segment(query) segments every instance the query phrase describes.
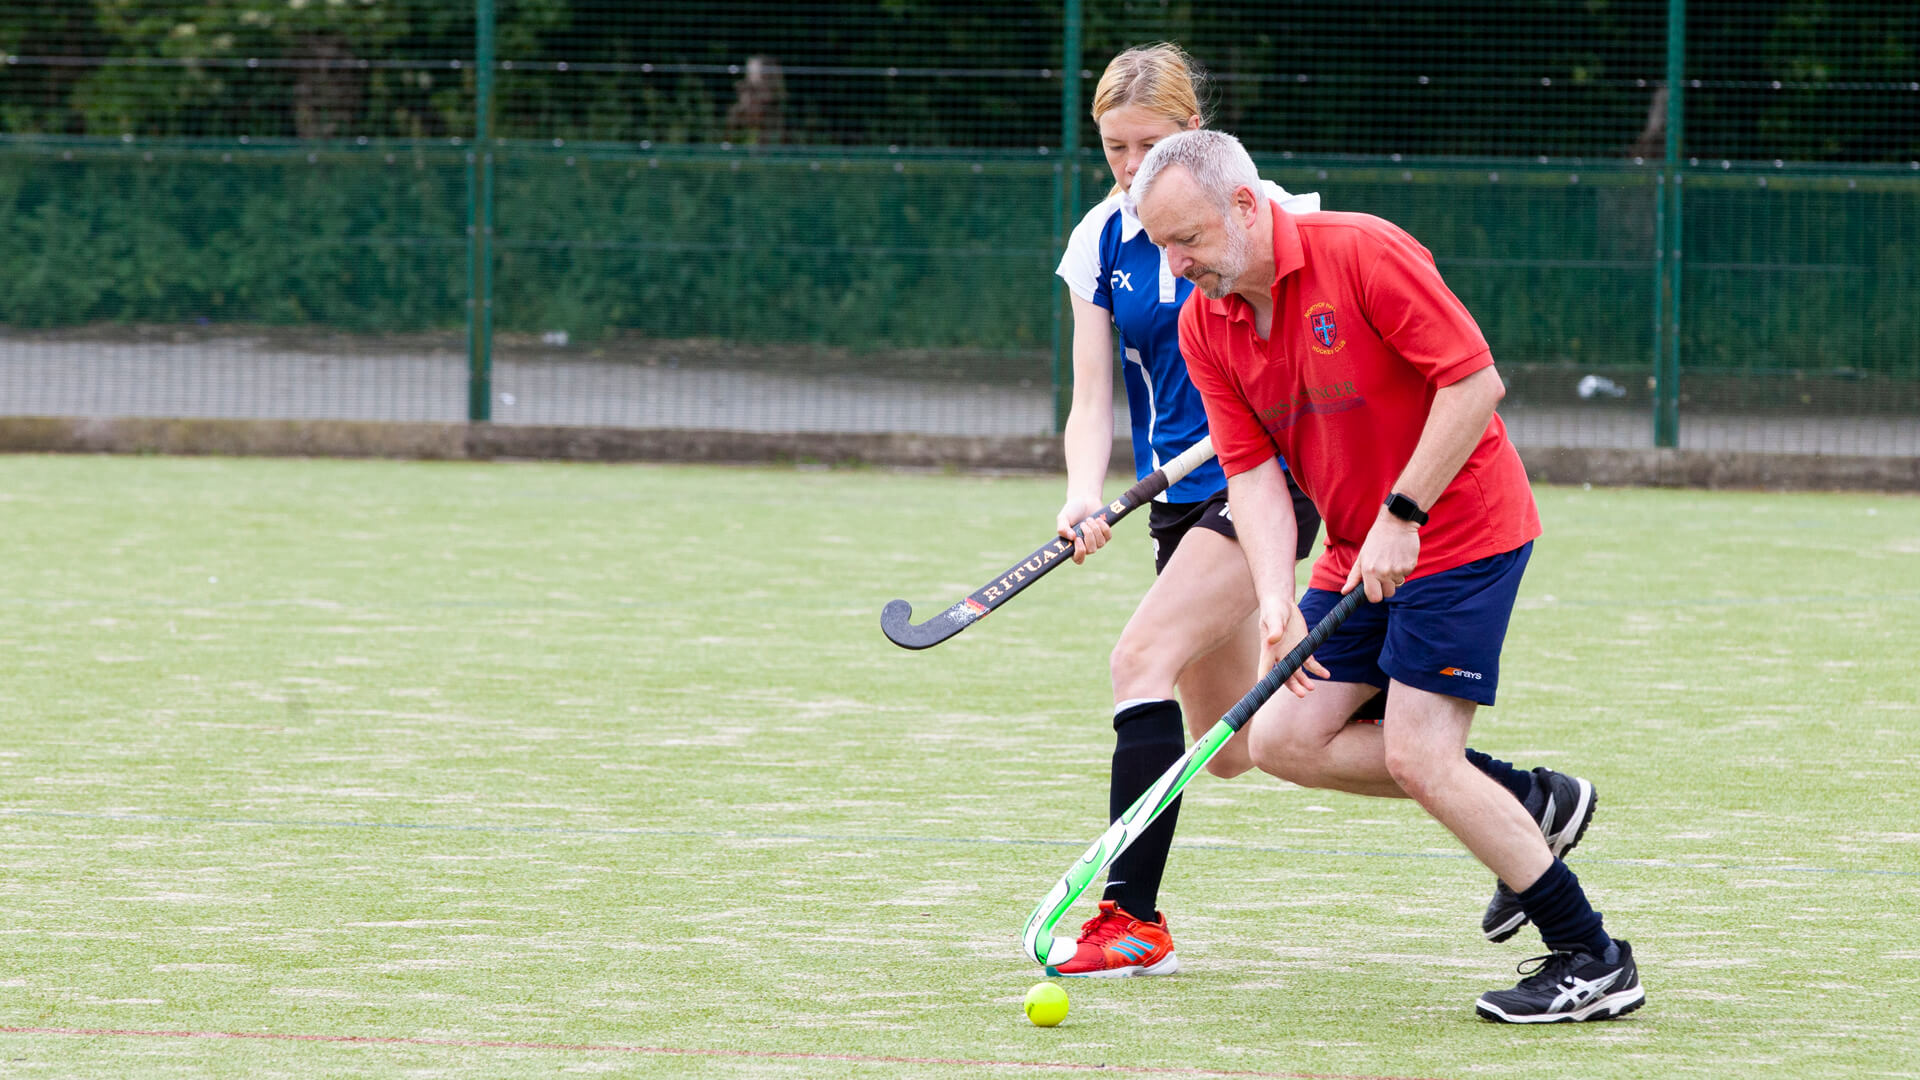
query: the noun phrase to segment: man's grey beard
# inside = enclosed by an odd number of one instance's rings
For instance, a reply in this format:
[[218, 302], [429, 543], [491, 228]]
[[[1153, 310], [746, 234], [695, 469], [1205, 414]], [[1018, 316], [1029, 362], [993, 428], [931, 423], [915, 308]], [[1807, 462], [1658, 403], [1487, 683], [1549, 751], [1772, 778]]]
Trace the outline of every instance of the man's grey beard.
[[1212, 284], [1198, 286], [1209, 299], [1219, 300], [1232, 293], [1239, 279], [1246, 270], [1251, 243], [1244, 230], [1229, 218], [1226, 223], [1228, 240], [1227, 250], [1217, 265], [1204, 268], [1201, 273], [1214, 275]]

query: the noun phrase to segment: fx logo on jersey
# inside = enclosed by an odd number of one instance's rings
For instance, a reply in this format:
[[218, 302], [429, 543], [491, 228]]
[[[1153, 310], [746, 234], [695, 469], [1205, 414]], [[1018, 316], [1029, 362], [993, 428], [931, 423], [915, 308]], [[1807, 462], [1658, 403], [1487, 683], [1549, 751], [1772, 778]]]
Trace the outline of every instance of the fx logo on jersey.
[[1130, 272], [1116, 269], [1112, 273], [1110, 287], [1114, 289], [1122, 288], [1133, 292], [1130, 280]]

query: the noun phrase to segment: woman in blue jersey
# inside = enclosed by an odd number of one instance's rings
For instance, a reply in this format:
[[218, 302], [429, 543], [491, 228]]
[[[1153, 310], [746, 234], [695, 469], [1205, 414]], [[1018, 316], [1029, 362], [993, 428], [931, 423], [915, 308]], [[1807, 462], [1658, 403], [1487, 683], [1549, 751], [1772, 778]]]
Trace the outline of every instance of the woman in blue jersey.
[[[1056, 522], [1062, 536], [1100, 508], [1114, 434], [1112, 371], [1116, 327], [1122, 348], [1136, 475], [1144, 477], [1206, 436], [1206, 415], [1179, 351], [1177, 315], [1193, 286], [1172, 273], [1162, 253], [1146, 236], [1127, 196], [1135, 170], [1155, 143], [1176, 132], [1203, 126], [1198, 72], [1178, 46], [1159, 44], [1127, 50], [1111, 62], [1096, 87], [1092, 111], [1116, 186], [1075, 228], [1057, 272], [1072, 293], [1074, 394], [1064, 436], [1069, 490]], [[1262, 644], [1252, 582], [1227, 508], [1225, 474], [1210, 461], [1154, 501], [1149, 519], [1158, 576], [1123, 631], [1110, 657], [1116, 738], [1110, 785], [1110, 816], [1118, 817], [1185, 751], [1189, 727], [1196, 738], [1214, 724], [1256, 680]], [[1178, 814], [1178, 802], [1112, 864], [1098, 915], [1084, 924], [1075, 957], [1048, 970], [1050, 974], [1104, 977], [1174, 973], [1179, 963], [1157, 896]], [[1468, 760], [1518, 798], [1540, 826], [1556, 857], [1570, 851], [1584, 833], [1595, 803], [1591, 783], [1543, 768], [1527, 772], [1469, 748]], [[1499, 883], [1481, 921], [1485, 937], [1502, 942], [1528, 920], [1515, 894]], [[1298, 531], [1296, 559], [1309, 555], [1321, 518], [1289, 474]], [[1228, 742], [1207, 765], [1215, 775], [1234, 777], [1252, 767], [1243, 732]], [[1089, 520], [1072, 556], [1077, 563], [1112, 539], [1110, 526]], [[1318, 212], [1318, 195], [1293, 196], [1269, 182], [1265, 194], [1288, 213]], [[1374, 697], [1354, 719], [1379, 718], [1385, 694]]]
[[[1144, 477], [1207, 435], [1205, 409], [1179, 352], [1177, 316], [1193, 285], [1173, 273], [1136, 218], [1127, 194], [1135, 168], [1160, 138], [1202, 125], [1198, 72], [1178, 46], [1160, 44], [1127, 50], [1110, 63], [1096, 87], [1092, 111], [1117, 185], [1076, 227], [1058, 271], [1072, 293], [1074, 391], [1064, 437], [1069, 490], [1056, 522], [1063, 536], [1101, 507], [1114, 433], [1112, 373], [1115, 329], [1119, 332], [1137, 475]], [[1256, 680], [1261, 646], [1252, 582], [1227, 510], [1225, 476], [1210, 460], [1153, 502], [1149, 522], [1159, 575], [1128, 623], [1111, 655], [1116, 738], [1110, 794], [1111, 815], [1122, 812], [1185, 751], [1188, 725], [1196, 736], [1210, 727]], [[1082, 929], [1078, 954], [1049, 973], [1108, 977], [1171, 973], [1179, 964], [1156, 898], [1178, 814], [1178, 802], [1113, 863], [1099, 914]], [[1243, 732], [1223, 747], [1207, 766], [1216, 775], [1235, 776], [1251, 767]], [[1294, 486], [1300, 557], [1308, 555], [1320, 520], [1310, 501]], [[1109, 526], [1091, 520], [1073, 552], [1077, 563], [1111, 539]], [[1294, 213], [1318, 210], [1318, 195], [1292, 196], [1270, 184], [1266, 194]]]

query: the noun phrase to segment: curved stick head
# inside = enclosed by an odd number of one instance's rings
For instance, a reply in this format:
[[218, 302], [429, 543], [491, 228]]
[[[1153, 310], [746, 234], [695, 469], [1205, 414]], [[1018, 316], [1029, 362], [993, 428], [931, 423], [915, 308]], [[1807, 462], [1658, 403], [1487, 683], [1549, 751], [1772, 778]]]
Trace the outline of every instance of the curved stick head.
[[911, 603], [903, 599], [893, 599], [885, 605], [881, 614], [881, 628], [890, 640], [900, 643], [899, 635], [911, 626], [912, 608]]
[[906, 600], [894, 599], [885, 606], [881, 615], [881, 628], [890, 641], [903, 648], [918, 650], [937, 645], [958, 633], [979, 618], [985, 612], [977, 610], [965, 600], [956, 604], [922, 624], [913, 625], [911, 604]]
[[1077, 940], [1054, 936], [1051, 931], [1084, 888], [1084, 884], [1076, 888], [1072, 875], [1060, 880], [1030, 915], [1022, 935], [1024, 953], [1035, 962], [1047, 966], [1054, 966], [1069, 961], [1077, 953]]

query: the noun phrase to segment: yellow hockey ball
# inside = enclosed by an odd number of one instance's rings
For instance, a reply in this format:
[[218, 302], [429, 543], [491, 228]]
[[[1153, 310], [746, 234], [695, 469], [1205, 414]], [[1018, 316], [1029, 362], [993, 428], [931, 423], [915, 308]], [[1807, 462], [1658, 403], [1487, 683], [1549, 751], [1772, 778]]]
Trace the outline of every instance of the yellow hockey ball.
[[1067, 995], [1058, 985], [1050, 982], [1035, 984], [1028, 992], [1025, 999], [1025, 1011], [1028, 1019], [1037, 1026], [1052, 1027], [1061, 1023], [1069, 1012], [1069, 1001]]

